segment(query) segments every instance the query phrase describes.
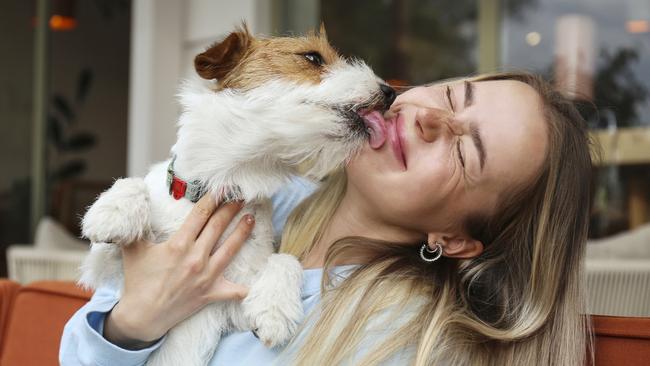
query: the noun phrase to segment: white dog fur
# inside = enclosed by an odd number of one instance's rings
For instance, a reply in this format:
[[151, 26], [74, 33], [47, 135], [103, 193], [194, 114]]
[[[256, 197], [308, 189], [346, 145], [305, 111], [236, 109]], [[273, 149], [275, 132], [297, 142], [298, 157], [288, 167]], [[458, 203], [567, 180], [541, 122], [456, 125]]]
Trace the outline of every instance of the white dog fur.
[[[295, 257], [285, 254], [274, 254], [269, 197], [296, 172], [296, 166], [307, 160], [315, 162], [308, 175], [318, 179], [345, 162], [367, 138], [362, 126], [341, 111], [369, 104], [381, 97], [380, 80], [363, 62], [339, 60], [330, 66], [319, 84], [290, 81], [281, 77], [244, 92], [228, 89], [215, 92], [215, 82], [196, 78], [186, 82], [179, 93], [183, 111], [179, 121], [178, 139], [171, 152], [176, 156], [175, 169], [177, 175], [187, 180], [200, 179], [214, 196], [224, 189], [239, 187], [245, 206], [233, 222], [246, 213], [254, 213], [256, 223], [252, 235], [225, 271], [225, 278], [250, 287], [249, 295], [241, 302], [212, 303], [169, 331], [164, 344], [149, 358], [148, 365], [206, 365], [210, 360], [222, 334], [226, 331], [256, 329], [260, 340], [269, 346], [282, 345], [292, 337], [303, 315], [300, 293], [302, 282], [302, 267]], [[92, 248], [82, 267], [81, 284], [93, 288], [105, 285], [121, 288], [123, 279], [119, 246], [143, 238], [155, 242], [162, 242], [178, 229], [193, 205], [188, 199], [174, 200], [165, 182], [169, 160], [154, 165], [145, 178], [121, 178], [91, 206], [83, 220], [83, 234], [92, 241]], [[234, 227], [233, 223], [222, 237], [226, 238]]]

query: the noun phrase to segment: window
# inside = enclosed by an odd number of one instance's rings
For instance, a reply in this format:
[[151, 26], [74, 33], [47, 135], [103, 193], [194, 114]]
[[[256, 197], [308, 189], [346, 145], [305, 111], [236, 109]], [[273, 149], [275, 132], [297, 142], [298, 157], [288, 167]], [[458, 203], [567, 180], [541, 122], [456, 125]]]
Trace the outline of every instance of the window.
[[603, 150], [603, 160], [596, 173], [595, 190], [591, 230], [591, 237], [607, 236], [623, 230], [634, 228], [649, 221], [650, 183], [650, 3], [646, 0], [631, 0], [619, 2], [592, 0], [569, 2], [558, 0], [516, 1], [510, 0], [504, 11], [501, 33], [502, 45], [502, 63], [507, 68], [525, 69], [539, 73], [554, 82], [556, 86], [574, 97], [579, 104]]

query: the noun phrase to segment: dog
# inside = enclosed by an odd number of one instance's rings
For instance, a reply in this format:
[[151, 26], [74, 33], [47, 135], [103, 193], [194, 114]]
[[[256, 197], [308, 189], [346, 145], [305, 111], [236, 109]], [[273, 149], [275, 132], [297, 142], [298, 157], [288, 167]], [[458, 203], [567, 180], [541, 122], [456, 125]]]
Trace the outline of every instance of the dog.
[[293, 175], [298, 173], [298, 167], [310, 161], [306, 176], [318, 179], [345, 163], [362, 147], [372, 131], [369, 121], [388, 108], [395, 98], [395, 92], [362, 61], [343, 58], [329, 44], [324, 28], [303, 37], [253, 37], [244, 24], [195, 58], [194, 63], [198, 76], [183, 83], [179, 96], [183, 109], [180, 117], [177, 140], [171, 149], [172, 158], [153, 166], [145, 178], [123, 178], [99, 196], [82, 219], [82, 234], [92, 241], [91, 249], [81, 268], [81, 284], [92, 289], [107, 284], [121, 289], [123, 279], [120, 247], [141, 239], [161, 243], [179, 228], [195, 202], [204, 194], [244, 201], [245, 205], [223, 236], [227, 237], [243, 214], [252, 213], [257, 220], [250, 237], [223, 273], [227, 279], [250, 287], [249, 294], [244, 300], [211, 304], [170, 330], [164, 343], [148, 360], [148, 365], [206, 365], [210, 360], [222, 334], [230, 330], [255, 330], [257, 336], [268, 347], [282, 345], [292, 337], [303, 315], [300, 293], [302, 282], [302, 267], [294, 256], [276, 253], [272, 234], [270, 196]]

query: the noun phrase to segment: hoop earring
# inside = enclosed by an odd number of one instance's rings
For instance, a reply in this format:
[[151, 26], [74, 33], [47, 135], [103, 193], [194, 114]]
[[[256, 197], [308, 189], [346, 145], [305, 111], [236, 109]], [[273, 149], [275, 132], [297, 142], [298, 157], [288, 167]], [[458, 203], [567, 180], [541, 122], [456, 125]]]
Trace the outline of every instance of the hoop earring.
[[[437, 260], [442, 256], [443, 250], [443, 249], [440, 243], [436, 241], [435, 244], [436, 245], [436, 249], [432, 250], [430, 250], [427, 243], [423, 244], [420, 250], [420, 256], [423, 261], [428, 262], [433, 262]], [[428, 254], [435, 254], [432, 258], [428, 258], [425, 254], [425, 250]]]

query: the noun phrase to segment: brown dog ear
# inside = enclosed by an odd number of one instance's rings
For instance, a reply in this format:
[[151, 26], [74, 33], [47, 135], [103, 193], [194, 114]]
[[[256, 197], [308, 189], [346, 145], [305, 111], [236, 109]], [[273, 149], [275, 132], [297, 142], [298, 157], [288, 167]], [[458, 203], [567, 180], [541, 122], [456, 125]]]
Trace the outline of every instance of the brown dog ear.
[[319, 31], [319, 36], [327, 40], [327, 36], [324, 22], [322, 21], [321, 20]]
[[240, 30], [233, 32], [222, 41], [213, 45], [204, 52], [196, 56], [194, 62], [195, 68], [199, 76], [205, 79], [221, 79], [233, 69], [245, 54], [251, 44], [252, 38], [245, 25]]

